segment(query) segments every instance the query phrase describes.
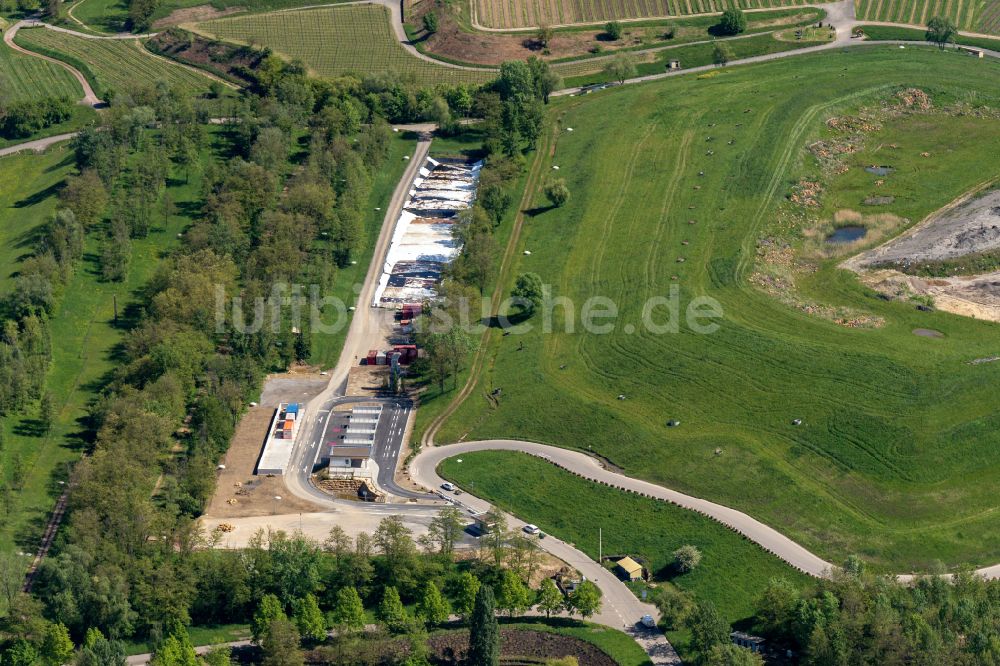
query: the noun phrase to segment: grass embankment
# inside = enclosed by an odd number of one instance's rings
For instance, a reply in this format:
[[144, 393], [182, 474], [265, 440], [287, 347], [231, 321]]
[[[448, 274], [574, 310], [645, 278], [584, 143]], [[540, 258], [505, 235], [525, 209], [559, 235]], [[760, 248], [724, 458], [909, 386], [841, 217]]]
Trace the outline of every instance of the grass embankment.
[[[993, 489], [1000, 480], [1000, 418], [992, 388], [1000, 379], [1000, 365], [967, 363], [996, 353], [996, 325], [941, 313], [918, 312], [911, 303], [882, 301], [846, 272], [824, 263], [806, 286], [818, 298], [885, 318], [881, 329], [851, 329], [780, 303], [749, 284], [758, 241], [800, 174], [810, 171], [804, 147], [823, 135], [824, 119], [897, 87], [922, 86], [937, 99], [956, 98], [1000, 108], [994, 79], [1000, 66], [934, 50], [873, 47], [830, 52], [723, 71], [713, 78], [682, 77], [555, 103], [564, 128], [553, 161], [573, 195], [566, 206], [533, 216], [522, 239], [532, 256], [518, 256], [513, 274], [536, 271], [558, 296], [572, 300], [575, 332], [567, 332], [565, 307], [556, 308], [553, 333], [541, 334], [544, 313], [532, 320], [535, 330], [525, 335], [491, 336], [483, 375], [473, 394], [447, 424], [438, 441], [515, 437], [575, 448], [592, 447], [628, 473], [743, 510], [781, 530], [831, 562], [858, 552], [880, 569], [929, 569], [936, 562], [983, 565], [1000, 561], [1000, 542]], [[914, 173], [898, 214], [919, 220], [996, 172], [993, 143], [957, 124], [936, 142], [950, 142], [946, 173], [929, 158]], [[671, 286], [679, 287], [680, 331], [658, 335], [642, 325], [641, 311], [651, 296], [670, 297]], [[587, 298], [599, 295], [613, 300], [620, 312], [610, 332], [585, 333], [579, 316]], [[725, 314], [714, 334], [697, 334], [683, 317], [693, 297], [717, 298]], [[912, 335], [919, 326], [946, 333], [945, 342]], [[492, 386], [504, 389], [497, 406], [484, 398]], [[653, 320], [662, 324], [671, 315], [661, 306]], [[905, 150], [920, 154], [924, 143], [916, 140]]]
[[82, 71], [100, 96], [110, 91], [125, 92], [137, 86], [150, 86], [162, 81], [191, 95], [202, 94], [208, 90], [211, 79], [205, 75], [172, 62], [155, 56], [144, 49], [138, 40], [93, 40], [45, 29], [20, 30], [15, 39], [20, 46], [64, 60]]
[[[187, 184], [181, 176], [169, 181], [168, 189], [179, 214], [172, 215], [166, 225], [161, 218], [147, 238], [133, 240], [129, 275], [124, 283], [101, 282], [98, 263], [100, 234], [92, 231], [86, 238], [84, 257], [62, 291], [59, 304], [50, 320], [52, 361], [44, 390], [52, 394], [55, 415], [50, 433], [40, 436], [34, 426], [36, 408], [29, 404], [23, 412], [0, 419], [6, 442], [0, 454], [8, 483], [11, 477], [10, 460], [19, 455], [27, 471], [23, 489], [13, 493], [9, 512], [0, 523], [0, 548], [33, 552], [61, 488], [57, 482], [67, 478], [70, 465], [78, 460], [86, 445], [81, 420], [116, 364], [114, 355], [126, 332], [114, 322], [114, 299], [116, 295], [120, 314], [149, 280], [167, 252], [179, 243], [177, 235], [193, 221], [182, 213], [200, 199], [201, 179], [193, 176]], [[31, 233], [56, 209], [58, 184], [72, 169], [72, 154], [64, 144], [41, 156], [27, 155], [0, 159], [0, 190], [0, 246], [4, 268], [0, 290], [9, 289], [10, 274], [17, 269], [18, 259], [30, 249]], [[216, 148], [210, 147], [201, 154], [205, 165], [212, 159]], [[209, 136], [214, 139], [222, 129], [214, 128]]]
[[[363, 284], [384, 219], [385, 211], [392, 194], [409, 162], [403, 159], [406, 155], [412, 156], [416, 145], [415, 137], [407, 133], [396, 133], [391, 144], [385, 167], [375, 175], [364, 220], [365, 242], [363, 251], [355, 258], [356, 264], [347, 266], [337, 271], [333, 285], [325, 294], [338, 299], [347, 306], [355, 305], [360, 308], [363, 304], [356, 303], [357, 295], [354, 286]], [[311, 362], [327, 369], [337, 364], [348, 329], [346, 325], [332, 335], [313, 330]], [[333, 324], [336, 315], [332, 312], [324, 312], [324, 322]]]
[[[637, 555], [645, 558], [656, 581], [668, 581], [699, 599], [712, 601], [728, 621], [735, 622], [752, 616], [754, 599], [772, 577], [782, 576], [799, 585], [807, 585], [810, 579], [738, 534], [704, 516], [655, 499], [645, 498], [579, 478], [544, 461], [526, 454], [496, 451], [471, 453], [445, 460], [440, 469], [443, 476], [469, 490], [473, 481], [475, 494], [493, 502], [507, 511], [538, 525], [542, 530], [575, 545], [595, 560], [598, 556], [598, 530], [602, 530], [604, 555]], [[672, 571], [672, 553], [684, 544], [696, 545], [703, 554], [702, 562], [694, 571], [679, 576]]]
[[[610, 41], [602, 26], [573, 26], [554, 29], [552, 38], [545, 49], [541, 49], [530, 33], [521, 32], [503, 33], [478, 31], [463, 20], [466, 7], [459, 5], [449, 5], [443, 8], [426, 8], [439, 16], [440, 27], [436, 33], [430, 34], [424, 29], [422, 19], [425, 14], [418, 10], [409, 14], [404, 25], [407, 35], [418, 50], [442, 61], [465, 65], [483, 63], [496, 65], [507, 59], [542, 55], [551, 63], [574, 62], [603, 57], [611, 53], [657, 50], [674, 47], [693, 42], [725, 37], [719, 27], [719, 15], [641, 21], [624, 24], [622, 36], [618, 41]], [[749, 13], [745, 34], [753, 34], [815, 24], [827, 16], [822, 8], [800, 8]], [[483, 48], [470, 52], [473, 43], [478, 43]]]
[[[715, 43], [700, 43], [687, 45], [655, 52], [642, 57], [635, 57], [636, 76], [644, 76], [665, 72], [669, 60], [679, 60], [684, 70], [714, 64], [715, 60]], [[745, 38], [724, 40], [732, 60], [796, 50], [825, 43], [827, 41], [789, 41], [778, 39], [772, 34], [761, 34]], [[614, 81], [612, 77], [600, 70], [610, 62], [610, 58], [604, 60], [584, 60], [572, 63], [563, 63], [555, 65], [553, 69], [564, 77], [564, 83], [567, 88]]]
[[[864, 32], [869, 40], [892, 40], [915, 41], [926, 41], [926, 31], [921, 29], [893, 26], [863, 25]], [[955, 39], [955, 44], [993, 50], [1000, 51], [1000, 38], [993, 39], [956, 34]]]
[[191, 27], [199, 33], [235, 43], [269, 47], [275, 52], [289, 59], [301, 59], [312, 72], [321, 77], [333, 77], [349, 73], [372, 75], [392, 72], [413, 76], [418, 83], [431, 85], [439, 83], [483, 83], [495, 77], [494, 72], [463, 70], [424, 61], [407, 52], [397, 40], [390, 25], [390, 14], [386, 8], [378, 5], [359, 5], [346, 7], [331, 7], [245, 16], [235, 16], [203, 22]]

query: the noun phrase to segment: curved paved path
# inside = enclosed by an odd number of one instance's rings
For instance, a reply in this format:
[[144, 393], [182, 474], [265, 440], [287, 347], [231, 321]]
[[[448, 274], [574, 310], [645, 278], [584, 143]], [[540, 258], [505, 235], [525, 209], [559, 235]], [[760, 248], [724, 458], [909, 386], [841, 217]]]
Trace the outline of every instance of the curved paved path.
[[11, 155], [18, 153], [27, 151], [42, 152], [54, 144], [71, 139], [76, 136], [77, 132], [72, 132], [24, 142], [6, 148], [0, 149], [0, 157]]
[[[630, 589], [609, 571], [574, 546], [548, 534], [537, 541], [538, 546], [577, 570], [602, 590], [602, 609], [590, 620], [624, 631], [634, 638], [647, 652], [655, 664], [681, 664], [680, 659], [665, 637], [658, 631], [642, 630], [637, 623], [646, 613], [658, 618], [660, 614], [656, 606], [640, 601]], [[579, 455], [579, 468], [593, 470], [597, 464], [586, 456], [562, 449], [506, 440], [492, 440], [484, 442], [470, 442], [424, 449], [415, 457], [410, 466], [411, 479], [431, 489], [437, 489], [444, 480], [437, 473], [437, 466], [444, 459], [472, 451], [491, 450], [505, 450], [526, 451], [554, 461], [564, 457], [569, 462]], [[484, 512], [492, 508], [490, 503], [467, 493], [457, 497], [446, 495], [452, 502], [472, 513]], [[512, 514], [505, 514], [509, 528], [519, 530], [528, 523]]]

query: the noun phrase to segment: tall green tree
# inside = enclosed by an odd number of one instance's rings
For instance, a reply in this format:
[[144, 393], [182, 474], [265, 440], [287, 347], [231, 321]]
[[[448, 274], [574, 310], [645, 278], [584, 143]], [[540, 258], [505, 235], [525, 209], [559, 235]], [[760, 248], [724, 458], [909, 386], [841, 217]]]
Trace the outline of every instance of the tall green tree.
[[696, 654], [697, 664], [708, 664], [710, 651], [718, 645], [724, 645], [729, 642], [730, 626], [721, 618], [713, 603], [706, 601], [697, 605], [694, 611], [687, 619], [687, 626], [691, 633], [690, 648]]
[[545, 613], [546, 617], [551, 617], [552, 612], [558, 612], [564, 607], [565, 601], [562, 593], [551, 578], [545, 578], [541, 583], [536, 600], [536, 605], [539, 610]]
[[321, 641], [326, 637], [327, 631], [326, 621], [315, 596], [311, 593], [293, 602], [293, 621], [301, 637], [315, 641]]
[[443, 555], [450, 555], [454, 550], [455, 544], [461, 537], [465, 524], [460, 510], [453, 506], [449, 506], [432, 519], [430, 523], [428, 535], [431, 541], [437, 545], [439, 552]]
[[939, 16], [933, 16], [927, 24], [926, 39], [931, 42], [936, 44], [943, 49], [946, 45], [955, 41], [955, 37], [958, 33], [958, 27], [950, 18]]
[[500, 658], [500, 632], [495, 612], [495, 601], [492, 589], [487, 585], [482, 585], [477, 593], [475, 605], [470, 624], [470, 639], [467, 660], [468, 666], [498, 666]]
[[719, 31], [726, 35], [736, 35], [745, 31], [747, 26], [747, 21], [745, 13], [740, 8], [728, 8], [722, 14], [719, 25]]
[[270, 594], [265, 594], [259, 603], [256, 611], [253, 616], [251, 624], [251, 634], [254, 641], [259, 643], [266, 631], [273, 621], [280, 619], [287, 619], [285, 614], [283, 605], [276, 595]]
[[496, 599], [496, 606], [500, 609], [507, 612], [510, 617], [519, 614], [531, 606], [531, 596], [530, 591], [518, 575], [512, 569], [504, 569], [501, 573]]
[[541, 305], [543, 301], [543, 284], [541, 278], [537, 273], [529, 272], [519, 275], [511, 292], [511, 296], [516, 302], [517, 307], [526, 315], [531, 316]]
[[633, 58], [625, 53], [618, 53], [607, 64], [604, 69], [605, 74], [614, 80], [620, 83], [624, 83], [624, 81], [637, 75], [637, 69]]
[[300, 647], [300, 637], [293, 623], [284, 618], [277, 618], [270, 623], [262, 636], [261, 643], [263, 658], [262, 662], [263, 666], [304, 666], [304, 656]]
[[332, 624], [341, 631], [354, 632], [360, 632], [365, 628], [366, 618], [362, 601], [355, 587], [346, 586], [337, 591], [336, 602], [331, 613]]
[[455, 603], [455, 612], [462, 616], [467, 621], [472, 616], [475, 606], [477, 595], [481, 584], [478, 578], [468, 572], [463, 572], [459, 577], [455, 585], [454, 595]]
[[587, 618], [591, 617], [599, 611], [601, 606], [601, 591], [592, 581], [582, 581], [569, 596], [567, 606], [571, 613], [579, 613], [582, 617]]
[[425, 586], [422, 596], [417, 607], [417, 614], [429, 625], [439, 625], [447, 622], [451, 611], [450, 606], [437, 587], [432, 581], [428, 581]]
[[409, 618], [400, 598], [398, 591], [395, 587], [390, 586], [385, 588], [382, 599], [376, 611], [376, 617], [391, 633], [404, 633], [409, 627]]

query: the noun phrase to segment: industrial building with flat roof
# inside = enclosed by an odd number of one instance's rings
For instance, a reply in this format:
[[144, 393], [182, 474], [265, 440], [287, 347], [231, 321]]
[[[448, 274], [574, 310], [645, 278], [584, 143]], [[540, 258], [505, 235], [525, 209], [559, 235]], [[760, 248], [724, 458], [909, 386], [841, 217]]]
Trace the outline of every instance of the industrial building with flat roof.
[[294, 439], [298, 431], [297, 424], [301, 418], [303, 411], [298, 403], [281, 403], [275, 411], [264, 444], [263, 450], [257, 466], [256, 474], [261, 475], [271, 474], [282, 475], [289, 464], [294, 443]]

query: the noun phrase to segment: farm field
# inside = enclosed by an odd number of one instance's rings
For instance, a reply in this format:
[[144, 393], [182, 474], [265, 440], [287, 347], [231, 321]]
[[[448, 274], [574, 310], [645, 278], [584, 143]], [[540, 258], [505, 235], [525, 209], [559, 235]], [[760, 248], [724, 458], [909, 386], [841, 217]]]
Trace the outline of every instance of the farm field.
[[199, 23], [192, 27], [198, 32], [223, 40], [269, 47], [286, 58], [302, 60], [313, 73], [322, 77], [333, 77], [349, 73], [372, 75], [393, 72], [406, 76], [413, 76], [419, 84], [450, 83], [482, 83], [494, 77], [493, 73], [485, 70], [475, 71], [457, 69], [424, 61], [406, 52], [396, 39], [389, 22], [390, 16], [387, 8], [378, 5], [343, 6], [224, 18]]
[[[191, 16], [183, 11], [198, 8], [203, 19], [206, 8], [209, 13], [235, 8], [242, 12], [262, 12], [313, 4], [310, 0], [214, 0], [210, 3], [200, 0], [167, 0], [158, 3], [153, 15], [153, 28], [157, 29], [186, 20], [191, 20]], [[128, 11], [126, 2], [122, 0], [77, 0], [73, 5], [73, 16], [95, 31], [111, 33], [125, 31]], [[64, 23], [68, 27], [79, 27], [78, 23], [69, 19]]]
[[[703, 600], [711, 600], [729, 623], [752, 617], [754, 601], [772, 577], [782, 576], [799, 586], [808, 585], [811, 579], [731, 530], [701, 515], [661, 501], [637, 496], [581, 479], [538, 458], [515, 452], [492, 451], [466, 454], [445, 460], [440, 470], [444, 477], [469, 490], [473, 480], [475, 493], [519, 517], [527, 517], [544, 531], [578, 547], [595, 561], [599, 557], [598, 528], [602, 531], [604, 555], [627, 554], [645, 558], [655, 581], [667, 581]], [[696, 545], [704, 556], [698, 568], [688, 574], [677, 575], [671, 569], [673, 551], [686, 544]]]
[[[113, 324], [113, 298], [116, 294], [122, 308], [152, 276], [166, 252], [178, 243], [177, 234], [190, 224], [190, 218], [174, 214], [167, 225], [157, 224], [147, 238], [134, 240], [129, 275], [124, 283], [109, 283], [98, 280], [99, 233], [87, 234], [83, 259], [62, 291], [60, 303], [50, 319], [52, 361], [45, 388], [53, 397], [55, 415], [50, 433], [40, 436], [34, 427], [35, 406], [30, 404], [24, 412], [0, 418], [5, 444], [0, 454], [4, 486], [11, 481], [11, 461], [18, 456], [26, 472], [23, 489], [12, 493], [4, 520], [0, 522], [0, 549], [33, 552], [60, 490], [56, 482], [67, 478], [70, 465], [78, 460], [87, 443], [81, 439], [81, 422], [108, 375], [116, 366], [115, 351], [125, 332]], [[10, 274], [17, 269], [18, 259], [26, 251], [32, 229], [43, 223], [56, 206], [57, 184], [72, 171], [72, 152], [65, 143], [40, 156], [24, 155], [0, 158], [0, 238], [5, 255], [0, 258], [5, 269], [0, 278], [0, 294], [10, 288]], [[193, 177], [187, 185], [179, 178], [170, 181], [169, 191], [179, 211], [200, 197], [201, 177]], [[207, 147], [202, 156], [207, 166], [213, 151]]]
[[5, 99], [12, 101], [33, 99], [40, 95], [55, 97], [65, 96], [75, 100], [82, 97], [80, 86], [70, 73], [58, 65], [14, 51], [5, 44], [0, 43], [0, 89]]
[[57, 56], [62, 53], [70, 59], [71, 64], [83, 63], [88, 71], [84, 71], [85, 75], [92, 78], [91, 84], [102, 94], [109, 90], [122, 92], [127, 91], [137, 85], [150, 86], [162, 81], [172, 87], [179, 87], [191, 94], [197, 94], [208, 90], [211, 79], [201, 74], [152, 55], [144, 49], [138, 40], [100, 40], [88, 39], [45, 29], [20, 30], [15, 39], [19, 45]]
[[554, 25], [603, 22], [618, 19], [632, 19], [712, 13], [719, 13], [733, 6], [745, 9], [768, 9], [811, 5], [810, 0], [622, 0], [618, 2], [594, 2], [590, 0], [473, 0], [474, 17], [477, 24], [489, 28], [511, 29], [533, 27], [543, 24]]
[[[553, 160], [572, 195], [566, 207], [548, 210], [540, 196], [525, 230], [513, 274], [533, 270], [575, 309], [556, 308], [550, 334], [540, 332], [546, 314], [535, 315], [531, 333], [490, 337], [480, 385], [439, 433], [438, 442], [513, 437], [596, 452], [627, 473], [747, 511], [834, 563], [855, 552], [883, 571], [929, 570], [940, 561], [950, 566], [995, 564], [1000, 558], [994, 487], [1000, 479], [1000, 405], [992, 388], [1000, 378], [1000, 363], [969, 363], [995, 354], [998, 325], [882, 300], [829, 260], [820, 261], [801, 287], [811, 301], [868, 313], [881, 327], [853, 328], [781, 302], [750, 284], [761, 238], [780, 233], [779, 207], [796, 182], [818, 170], [804, 148], [823, 135], [826, 119], [910, 86], [926, 89], [939, 107], [964, 100], [1000, 109], [999, 64], [932, 49], [870, 47], [811, 55], [750, 67], [730, 68], [711, 78], [686, 77], [558, 101], [550, 114], [563, 126]], [[898, 176], [895, 206], [887, 211], [917, 221], [999, 171], [993, 156], [1000, 149], [997, 122], [991, 114], [887, 127], [879, 140], [898, 145]], [[671, 297], [674, 287], [681, 315], [696, 296], [712, 296], [724, 312], [717, 331], [701, 335], [683, 320], [675, 332], [657, 333], [642, 325], [642, 310], [651, 296]], [[595, 294], [611, 298], [620, 314], [602, 334], [583, 332], [579, 312]], [[829, 205], [860, 205], [857, 181], [847, 178], [830, 195]], [[941, 331], [940, 340], [912, 334], [917, 327]], [[483, 395], [500, 386], [503, 394], [493, 405]], [[670, 317], [668, 309], [656, 309], [657, 324]]]
[[961, 30], [991, 34], [1000, 34], [1000, 0], [856, 0], [856, 11], [858, 20], [900, 23], [924, 26], [933, 16], [942, 16], [951, 19]]

